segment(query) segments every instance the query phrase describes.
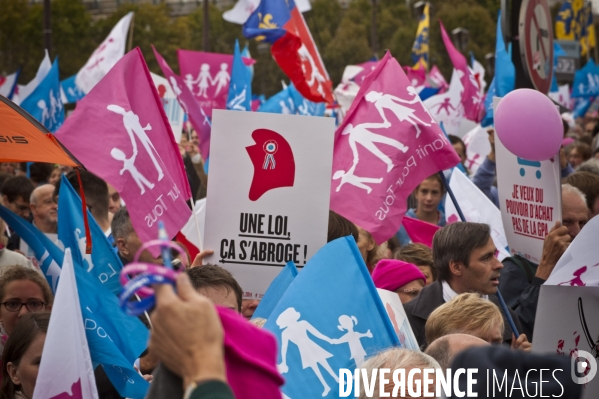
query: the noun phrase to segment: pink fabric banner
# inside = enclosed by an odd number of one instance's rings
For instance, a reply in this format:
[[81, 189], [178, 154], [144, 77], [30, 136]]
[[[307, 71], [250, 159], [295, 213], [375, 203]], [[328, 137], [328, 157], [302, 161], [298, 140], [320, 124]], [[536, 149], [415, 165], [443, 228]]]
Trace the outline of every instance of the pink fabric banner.
[[162, 104], [140, 50], [136, 48], [124, 56], [109, 72], [77, 105], [76, 109], [55, 136], [92, 172], [110, 183], [122, 196], [127, 205], [133, 226], [143, 243], [158, 237], [158, 220], [164, 221], [167, 232], [171, 238], [181, 229], [190, 217], [191, 212], [185, 201], [192, 197], [181, 157]]
[[387, 52], [374, 71], [366, 77], [355, 100], [342, 123], [336, 131], [331, 192], [331, 209], [370, 232], [379, 244], [393, 236], [398, 230], [407, 208], [406, 198], [420, 182], [434, 173], [457, 165], [460, 160], [450, 143], [420, 99], [397, 61]]
[[207, 160], [209, 156], [210, 144], [211, 125], [204, 111], [198, 103], [190, 90], [184, 82], [182, 78], [174, 73], [164, 58], [158, 52], [152, 44], [152, 49], [160, 67], [164, 75], [169, 82], [180, 104], [184, 111], [188, 116], [194, 130], [198, 133], [199, 143], [199, 149], [203, 159]]
[[[229, 88], [231, 78], [233, 55], [225, 54], [193, 51], [180, 49], [177, 51], [180, 70], [180, 74], [186, 85], [198, 102], [200, 106], [210, 118], [212, 115], [212, 108], [225, 109]], [[252, 65], [255, 60], [243, 57], [243, 60], [245, 65]]]
[[434, 235], [440, 228], [439, 226], [426, 222], [406, 216], [403, 219], [402, 223], [408, 235], [413, 243], [420, 243], [425, 245], [431, 249]]
[[484, 104], [484, 97], [480, 92], [478, 88], [478, 84], [474, 75], [468, 66], [467, 60], [454, 46], [443, 25], [440, 20], [441, 34], [449, 56], [456, 70], [460, 77], [460, 80], [463, 86], [463, 90], [461, 96], [466, 118], [476, 122], [480, 122], [484, 116], [485, 111]]
[[426, 74], [426, 69], [422, 68], [422, 67], [417, 69], [410, 67], [404, 67], [407, 77], [410, 83], [414, 87], [422, 86], [425, 84]]

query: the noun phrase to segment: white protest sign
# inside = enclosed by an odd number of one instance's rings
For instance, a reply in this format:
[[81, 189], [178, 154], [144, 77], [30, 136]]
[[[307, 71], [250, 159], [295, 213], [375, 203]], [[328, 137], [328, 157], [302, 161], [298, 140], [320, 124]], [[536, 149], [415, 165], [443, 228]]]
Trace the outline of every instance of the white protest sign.
[[[518, 254], [533, 262], [538, 264], [540, 261], [544, 239], [557, 220], [561, 220], [561, 201], [560, 164], [558, 156], [546, 161], [531, 161], [520, 158], [508, 151], [495, 132], [495, 141], [497, 180], [499, 200], [503, 223], [511, 254]], [[496, 107], [499, 99], [494, 97], [494, 107]]]
[[[597, 362], [594, 356], [598, 352], [595, 348], [599, 333], [599, 320], [596, 316], [599, 312], [599, 290], [594, 287], [568, 287], [548, 286], [546, 284], [541, 287], [535, 322], [532, 353], [559, 354], [569, 357], [573, 355], [579, 358], [584, 358], [587, 368], [582, 368], [582, 372], [576, 371], [575, 378], [580, 378], [579, 383], [583, 384], [583, 399], [596, 398], [599, 391], [599, 378], [596, 374], [597, 370]], [[585, 375], [589, 381], [584, 381]], [[582, 354], [581, 350], [589, 354]], [[575, 362], [580, 364], [584, 366], [581, 362]]]
[[177, 99], [175, 94], [170, 85], [167, 79], [154, 73], [150, 73], [154, 84], [156, 88], [162, 103], [170, 125], [177, 143], [179, 143], [181, 138], [183, 126], [184, 112]]
[[599, 286], [599, 248], [597, 245], [597, 238], [599, 235], [599, 216], [596, 216], [588, 222], [568, 247], [554, 268], [550, 276], [544, 285], [592, 286]]
[[412, 350], [420, 351], [419, 347], [400, 299], [397, 293], [383, 289], [377, 288], [377, 291], [401, 344], [401, 347]]
[[[491, 229], [491, 236], [495, 245], [499, 252], [498, 259], [502, 260], [506, 257], [510, 256], [507, 250], [508, 245], [502, 221], [502, 216], [500, 210], [488, 199], [486, 195], [479, 190], [477, 186], [458, 169], [454, 168], [449, 184], [465, 217], [467, 222], [482, 223], [489, 225]], [[456, 222], [460, 220], [459, 215], [452, 201], [446, 201], [445, 206], [445, 210], [446, 218], [448, 223]]]
[[232, 272], [244, 291], [244, 298], [260, 298], [288, 260], [293, 260], [297, 267], [302, 267], [326, 242], [327, 236], [334, 133], [334, 120], [330, 118], [214, 110], [211, 141], [210, 172], [206, 210], [204, 249], [214, 249], [215, 254], [205, 260], [210, 263], [218, 264]]

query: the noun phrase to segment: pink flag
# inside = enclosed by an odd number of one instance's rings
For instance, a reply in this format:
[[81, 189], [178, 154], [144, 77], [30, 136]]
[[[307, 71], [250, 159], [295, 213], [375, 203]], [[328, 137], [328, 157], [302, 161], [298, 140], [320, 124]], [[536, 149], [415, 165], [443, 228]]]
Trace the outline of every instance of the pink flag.
[[478, 84], [474, 75], [468, 66], [466, 58], [455, 48], [443, 25], [440, 20], [441, 33], [443, 40], [450, 58], [457, 72], [460, 76], [460, 80], [463, 87], [462, 95], [461, 96], [466, 118], [476, 122], [480, 122], [484, 115], [484, 98], [478, 88]]
[[281, 398], [280, 388], [285, 382], [277, 370], [278, 355], [276, 338], [267, 330], [256, 328], [237, 313], [227, 308], [217, 307], [220, 318], [225, 334], [224, 342], [227, 379], [237, 399], [243, 399]]
[[[226, 54], [202, 52], [178, 49], [177, 50], [180, 70], [180, 74], [183, 78], [185, 83], [196, 99], [203, 110], [211, 117], [213, 108], [220, 109], [225, 109], [228, 95], [232, 69], [233, 55]], [[250, 65], [255, 61], [248, 58], [243, 58], [244, 64]]]
[[426, 70], [422, 67], [420, 68], [404, 67], [407, 77], [410, 83], [414, 87], [422, 86], [425, 84], [426, 74]]
[[428, 74], [427, 78], [427, 82], [426, 87], [440, 87], [440, 90], [438, 94], [442, 94], [448, 89], [449, 85], [441, 72], [435, 64]]
[[431, 249], [434, 235], [441, 227], [429, 223], [406, 216], [403, 219], [402, 223], [406, 231], [412, 242], [416, 243], [420, 243], [425, 245]]
[[160, 67], [164, 75], [169, 82], [180, 104], [184, 111], [188, 116], [191, 123], [194, 129], [198, 134], [200, 152], [204, 160], [208, 160], [210, 145], [211, 124], [206, 115], [185, 83], [182, 78], [174, 73], [166, 61], [157, 51], [152, 44], [152, 49]]
[[180, 154], [163, 107], [140, 50], [136, 48], [124, 56], [108, 73], [77, 105], [76, 109], [56, 134], [57, 138], [91, 171], [115, 187], [127, 204], [132, 223], [142, 242], [156, 239], [158, 235], [158, 220], [162, 220], [170, 237], [174, 236], [187, 221], [191, 212], [185, 201], [191, 197], [189, 185]]
[[33, 399], [60, 399], [64, 398], [81, 399], [97, 399], [98, 396], [92, 363], [84, 328], [84, 323], [81, 311], [70, 248], [66, 248], [65, 254], [60, 278], [53, 306], [53, 311], [50, 320], [36, 382]]
[[374, 71], [366, 77], [355, 100], [342, 123], [336, 131], [331, 192], [331, 209], [352, 221], [372, 234], [377, 243], [381, 243], [393, 236], [398, 230], [407, 208], [406, 199], [420, 182], [434, 173], [457, 165], [460, 160], [453, 148], [431, 115], [422, 103], [397, 61], [387, 52]]

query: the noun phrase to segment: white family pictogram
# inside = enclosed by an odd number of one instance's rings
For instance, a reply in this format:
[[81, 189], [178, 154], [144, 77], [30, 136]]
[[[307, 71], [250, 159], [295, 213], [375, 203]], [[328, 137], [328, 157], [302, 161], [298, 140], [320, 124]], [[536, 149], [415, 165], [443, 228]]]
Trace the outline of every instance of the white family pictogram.
[[323, 398], [332, 390], [321, 373], [320, 366], [338, 383], [338, 377], [329, 363], [329, 359], [335, 356], [312, 340], [311, 336], [333, 345], [348, 344], [350, 351], [350, 360], [353, 359], [358, 367], [364, 362], [366, 352], [361, 342], [361, 338], [374, 338], [370, 330], [365, 333], [360, 333], [353, 330], [358, 323], [356, 316], [341, 315], [338, 320], [339, 324], [338, 329], [347, 333], [336, 339], [325, 336], [306, 320], [300, 320], [301, 314], [291, 307], [283, 311], [278, 317], [276, 323], [283, 331], [281, 335], [281, 362], [278, 366], [279, 371], [284, 374], [290, 371], [287, 362], [287, 353], [290, 343], [295, 344], [298, 348], [303, 369], [310, 368], [323, 386]]
[[179, 86], [174, 76], [170, 76], [169, 79], [170, 84], [181, 106], [184, 110], [185, 113], [188, 114], [188, 110], [187, 106], [183, 100], [182, 97], [182, 90]]
[[42, 112], [41, 117], [41, 123], [45, 126], [51, 129], [58, 127], [60, 114], [63, 109], [62, 101], [59, 92], [55, 95], [52, 89], [49, 92], [48, 102], [44, 99], [38, 100], [37, 105]]
[[204, 63], [200, 66], [200, 70], [197, 78], [195, 80], [191, 74], [186, 74], [185, 83], [193, 94], [194, 92], [194, 85], [197, 85], [198, 90], [197, 91], [196, 96], [208, 98], [208, 88], [216, 86], [216, 88], [213, 96], [216, 97], [220, 94], [222, 90], [227, 88], [231, 79], [228, 69], [228, 63], [221, 63], [219, 70], [214, 77], [211, 76], [209, 64]]
[[302, 44], [302, 45], [297, 52], [300, 57], [302, 64], [302, 69], [304, 74], [307, 78], [307, 83], [309, 87], [313, 87], [317, 83], [317, 92], [325, 97], [324, 89], [322, 85], [326, 80], [319, 70], [312, 56], [306, 46]]
[[123, 124], [131, 141], [132, 149], [132, 156], [128, 158], [123, 150], [115, 147], [111, 151], [111, 156], [117, 160], [123, 162], [123, 167], [119, 174], [123, 175], [125, 171], [129, 172], [140, 189], [142, 195], [146, 192], [144, 187], [151, 189], [155, 186], [139, 171], [135, 165], [135, 161], [138, 154], [137, 140], [139, 140], [149, 156], [158, 174], [157, 180], [160, 181], [164, 177], [164, 173], [157, 158], [158, 154], [152, 143], [146, 133], [146, 130], [152, 130], [151, 125], [147, 124], [144, 128], [140, 123], [139, 116], [132, 111], [128, 111], [117, 105], [112, 104], [107, 106], [108, 110], [123, 116]]
[[[405, 154], [409, 148], [397, 140], [375, 133], [370, 129], [389, 129], [392, 125], [385, 111], [391, 111], [398, 121], [410, 123], [416, 129], [416, 139], [421, 133], [420, 125], [427, 127], [436, 122], [412, 86], [408, 86], [406, 90], [411, 98], [407, 99], [375, 91], [368, 92], [365, 96], [366, 101], [373, 103], [383, 121], [374, 123], [362, 123], [355, 126], [349, 124], [342, 130], [342, 135], [347, 135], [350, 147], [353, 154], [353, 162], [348, 171], [339, 170], [334, 173], [333, 180], [341, 180], [335, 191], [339, 192], [342, 186], [347, 183], [365, 190], [369, 195], [373, 189], [366, 183], [375, 184], [381, 183], [384, 178], [361, 177], [354, 174], [360, 159], [357, 143], [359, 144], [387, 165], [387, 174], [393, 169], [394, 165], [390, 157], [381, 150], [377, 144], [384, 144], [393, 147]], [[425, 122], [416, 115], [416, 108], [405, 106], [418, 104], [430, 118], [430, 123]]]

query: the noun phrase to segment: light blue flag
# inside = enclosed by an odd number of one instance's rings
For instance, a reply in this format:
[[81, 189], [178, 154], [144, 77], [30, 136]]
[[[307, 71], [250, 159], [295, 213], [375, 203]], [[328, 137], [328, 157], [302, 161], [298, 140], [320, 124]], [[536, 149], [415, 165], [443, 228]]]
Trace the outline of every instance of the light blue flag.
[[271, 97], [262, 104], [258, 110], [258, 112], [264, 112], [284, 114], [296, 114], [296, 106], [292, 97], [288, 86], [276, 94]]
[[338, 373], [341, 368], [352, 369], [362, 364], [365, 358], [387, 348], [400, 345], [399, 341], [353, 237], [343, 237], [328, 243], [313, 256], [291, 284], [273, 311], [264, 328], [274, 333], [279, 343], [278, 368], [287, 382], [281, 391], [289, 398], [339, 398]]
[[[138, 319], [127, 316], [119, 307], [118, 298], [113, 294], [79, 263], [73, 259], [86, 335], [92, 360], [96, 364], [102, 364], [109, 378], [121, 396], [136, 399], [142, 399], [145, 395], [149, 384], [133, 369], [133, 363], [146, 348], [148, 337], [148, 331]], [[54, 294], [56, 289], [64, 256], [64, 252], [35, 227], [6, 208], [0, 205], [0, 217], [32, 248], [39, 263], [40, 268], [46, 277]]]
[[291, 97], [295, 105], [297, 110], [297, 114], [301, 115], [314, 116], [324, 116], [326, 108], [326, 104], [324, 102], [318, 103], [312, 102], [304, 98], [296, 89], [292, 83], [288, 88]]
[[251, 73], [245, 65], [242, 60], [239, 48], [239, 44], [236, 39], [230, 84], [226, 107], [228, 110], [251, 111]]
[[75, 103], [82, 99], [86, 95], [78, 87], [75, 82], [76, 75], [74, 75], [60, 82], [61, 88], [64, 93], [68, 103]]
[[572, 110], [574, 119], [584, 117], [586, 113], [592, 104], [592, 102], [590, 98], [585, 98], [582, 97], [575, 99], [575, 105], [573, 111]]
[[59, 278], [64, 255], [63, 251], [39, 230], [26, 220], [18, 216], [0, 204], [0, 218], [4, 220], [14, 231], [21, 239], [25, 241], [34, 253], [38, 263], [37, 265], [45, 276], [54, 294], [55, 294]]
[[74, 262], [83, 266], [87, 271], [93, 275], [115, 295], [119, 294], [122, 289], [119, 280], [119, 275], [122, 265], [101, 228], [97, 224], [88, 209], [87, 214], [88, 222], [92, 239], [92, 254], [86, 254], [86, 246], [85, 227], [82, 212], [82, 203], [80, 198], [64, 174], [61, 178], [60, 190], [58, 200], [58, 238], [63, 244], [65, 248], [70, 247]]
[[487, 127], [493, 125], [494, 121], [493, 114], [493, 97], [497, 96], [496, 85], [496, 79], [494, 76], [490, 84], [486, 95], [484, 104], [486, 112], [481, 124], [482, 127]]
[[499, 12], [496, 34], [495, 74], [496, 84], [496, 90], [497, 96], [502, 97], [515, 89], [515, 67], [512, 61], [512, 45], [510, 42], [506, 50], [505, 44], [501, 27], [501, 12]]
[[64, 123], [64, 110], [61, 99], [58, 62], [58, 58], [56, 58], [50, 70], [46, 76], [33, 91], [20, 105], [21, 107], [42, 124], [50, 131], [54, 133]]
[[575, 73], [571, 97], [575, 98], [578, 97], [593, 97], [599, 95], [599, 70], [591, 58], [586, 65], [577, 71]]
[[261, 318], [268, 319], [281, 298], [284, 294], [289, 286], [298, 274], [297, 268], [293, 262], [288, 262], [285, 266], [269, 286], [254, 313], [252, 318]]
[[120, 307], [117, 296], [113, 294], [90, 273], [86, 273], [83, 267], [76, 265], [75, 270], [81, 308], [85, 326], [87, 340], [90, 350], [92, 361], [96, 364], [101, 364], [108, 377], [120, 395], [127, 398], [140, 399], [145, 398], [149, 385], [133, 367], [134, 362], [147, 347], [149, 333], [147, 329], [137, 318], [126, 315]]
[[566, 53], [558, 43], [554, 41], [554, 52], [553, 73], [551, 85], [550, 92], [558, 92], [559, 90], [556, 77], [556, 70], [558, 62], [558, 57], [567, 55]]
[[510, 42], [507, 48], [505, 44], [501, 27], [501, 10], [498, 16], [496, 32], [495, 70], [495, 75], [487, 92], [485, 100], [485, 105], [486, 113], [481, 124], [484, 128], [493, 124], [493, 96], [502, 97], [515, 89], [515, 67], [512, 61], [512, 45]]
[[[249, 49], [249, 46], [246, 44], [244, 48], [241, 52], [241, 56], [249, 59], [251, 56]], [[246, 66], [246, 67], [250, 72], [250, 81], [253, 81], [254, 73], [254, 67], [253, 65]]]

